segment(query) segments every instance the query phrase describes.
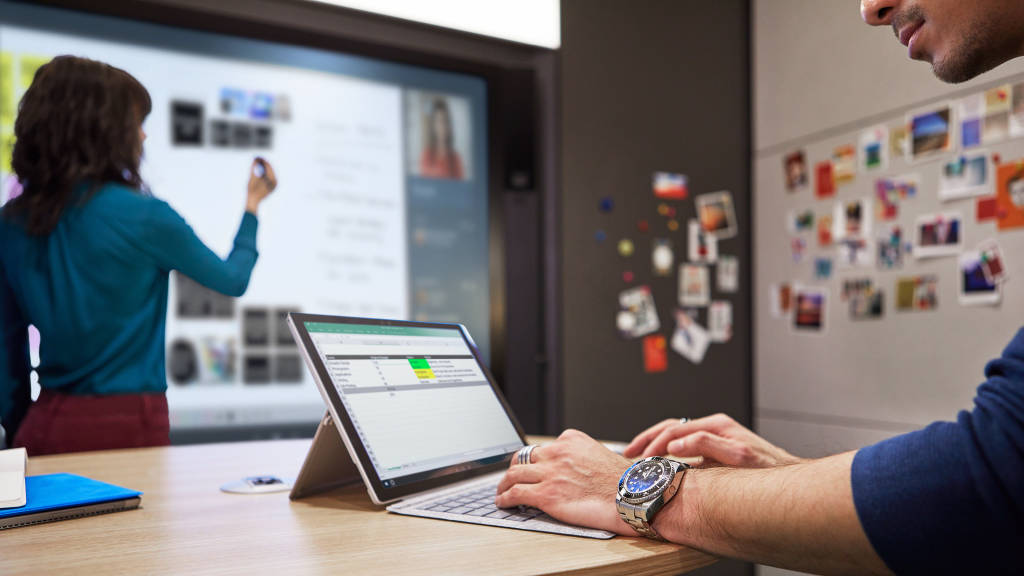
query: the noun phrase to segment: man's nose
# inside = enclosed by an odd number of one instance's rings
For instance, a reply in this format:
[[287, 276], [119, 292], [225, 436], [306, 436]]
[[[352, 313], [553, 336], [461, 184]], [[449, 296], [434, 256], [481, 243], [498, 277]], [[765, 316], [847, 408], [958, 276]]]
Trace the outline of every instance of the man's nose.
[[902, 0], [861, 0], [861, 14], [864, 21], [868, 24], [874, 26], [887, 26], [891, 25], [892, 16], [898, 6]]

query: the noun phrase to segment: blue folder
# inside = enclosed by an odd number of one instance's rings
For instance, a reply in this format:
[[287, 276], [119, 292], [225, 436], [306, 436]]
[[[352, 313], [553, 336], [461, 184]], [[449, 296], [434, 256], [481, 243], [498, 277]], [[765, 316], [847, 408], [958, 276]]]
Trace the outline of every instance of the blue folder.
[[138, 507], [142, 493], [80, 476], [64, 473], [52, 474], [25, 477], [27, 502], [23, 507], [0, 510], [0, 529], [132, 509]]

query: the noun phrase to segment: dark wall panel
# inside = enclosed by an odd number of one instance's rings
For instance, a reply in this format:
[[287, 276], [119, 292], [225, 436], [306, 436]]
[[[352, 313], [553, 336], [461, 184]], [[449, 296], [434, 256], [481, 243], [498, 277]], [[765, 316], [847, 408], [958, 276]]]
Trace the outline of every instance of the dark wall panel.
[[[564, 424], [604, 438], [625, 440], [662, 418], [726, 412], [749, 425], [751, 408], [750, 347], [750, 228], [749, 5], [741, 0], [706, 2], [671, 0], [562, 0], [561, 100], [562, 154], [562, 310]], [[622, 340], [615, 328], [618, 292], [632, 285], [648, 284], [652, 287], [664, 335], [671, 340], [677, 303], [677, 273], [665, 278], [653, 278], [650, 250], [653, 237], [672, 238], [677, 266], [686, 259], [686, 221], [695, 214], [693, 195], [725, 189], [733, 192], [740, 232], [737, 237], [719, 242], [719, 254], [734, 254], [740, 261], [740, 292], [724, 295], [717, 291], [714, 266], [711, 270], [712, 298], [732, 301], [735, 332], [731, 342], [711, 345], [702, 364], [695, 365], [669, 349], [669, 370], [656, 374], [645, 374], [641, 340]], [[679, 231], [669, 232], [650, 188], [651, 173], [658, 170], [682, 172], [689, 176], [690, 199], [677, 203]], [[637, 250], [631, 258], [622, 258], [615, 249], [619, 238], [632, 238]], [[597, 207], [606, 195], [615, 199], [614, 211], [603, 214]], [[650, 232], [638, 232], [637, 221], [648, 220]], [[604, 229], [608, 238], [601, 244], [595, 238], [595, 231]], [[628, 269], [637, 278], [628, 285], [621, 276]], [[707, 327], [707, 308], [700, 310], [699, 322]]]

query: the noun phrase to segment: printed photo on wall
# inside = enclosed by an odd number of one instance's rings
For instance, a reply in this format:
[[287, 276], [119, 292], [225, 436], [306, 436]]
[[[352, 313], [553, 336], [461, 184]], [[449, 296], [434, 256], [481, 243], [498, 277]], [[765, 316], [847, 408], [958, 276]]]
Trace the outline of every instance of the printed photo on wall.
[[884, 299], [883, 292], [875, 286], [873, 281], [869, 277], [843, 282], [843, 299], [848, 302], [849, 314], [852, 320], [880, 319], [884, 313]]
[[839, 202], [835, 206], [833, 213], [833, 241], [839, 241], [849, 239], [863, 239], [871, 234], [871, 218], [870, 203], [868, 199], [857, 199]]
[[676, 326], [670, 344], [673, 350], [694, 364], [699, 364], [703, 361], [710, 342], [710, 335], [700, 324], [683, 310], [675, 310]]
[[674, 267], [674, 253], [671, 240], [663, 238], [656, 238], [652, 240], [652, 250], [651, 255], [653, 272], [655, 276], [666, 277], [671, 275]]
[[879, 230], [877, 238], [877, 258], [878, 268], [884, 270], [901, 268], [903, 264], [903, 259], [905, 248], [903, 235], [901, 226], [896, 225], [884, 226]]
[[787, 229], [792, 234], [800, 234], [812, 230], [815, 223], [815, 215], [812, 209], [800, 209], [796, 210], [791, 210], [787, 215]]
[[958, 273], [959, 283], [958, 299], [960, 304], [965, 306], [986, 305], [995, 305], [999, 303], [1001, 298], [1000, 286], [988, 278], [983, 269], [982, 257], [980, 251], [964, 251], [958, 258]]
[[888, 144], [889, 132], [886, 125], [877, 125], [862, 132], [859, 141], [860, 169], [864, 171], [884, 170], [889, 166], [889, 148]]
[[621, 336], [625, 338], [632, 339], [656, 332], [660, 327], [659, 321], [652, 293], [648, 286], [638, 286], [622, 291], [619, 295], [619, 310], [616, 320], [616, 325]]
[[684, 264], [679, 267], [678, 290], [678, 301], [682, 307], [696, 307], [707, 306], [710, 301], [709, 271], [707, 266], [698, 264]]
[[859, 277], [855, 278], [847, 278], [843, 280], [841, 284], [840, 299], [841, 302], [848, 302], [852, 296], [869, 288], [873, 285], [873, 280], [868, 277]]
[[666, 172], [655, 172], [652, 177], [652, 187], [655, 198], [670, 200], [682, 200], [688, 198], [688, 180], [686, 175], [682, 174]]
[[727, 191], [721, 191], [701, 195], [696, 197], [696, 205], [698, 218], [704, 231], [714, 236], [719, 240], [730, 238], [737, 234], [737, 222], [731, 193]]
[[966, 150], [982, 144], [982, 124], [984, 116], [985, 99], [983, 94], [979, 93], [967, 96], [960, 100], [958, 107], [960, 122], [961, 147]]
[[917, 174], [908, 175], [877, 179], [875, 187], [875, 215], [880, 221], [895, 220], [899, 214], [899, 206], [902, 201], [916, 196], [919, 179]]
[[948, 201], [971, 197], [987, 195], [991, 192], [991, 187], [989, 161], [989, 155], [984, 152], [977, 152], [967, 155], [963, 155], [948, 162], [944, 162], [939, 177], [938, 196], [941, 201]]
[[832, 277], [833, 263], [832, 258], [825, 257], [816, 257], [814, 260], [814, 276], [816, 280], [827, 280]]
[[661, 334], [652, 334], [644, 337], [643, 342], [643, 355], [644, 369], [645, 373], [655, 373], [666, 372], [668, 365], [667, 345], [665, 336]]
[[718, 257], [717, 237], [705, 232], [697, 220], [692, 219], [688, 221], [688, 258], [691, 262], [708, 263], [715, 262]]
[[728, 342], [732, 336], [732, 304], [728, 301], [714, 301], [710, 304], [708, 318], [710, 338], [713, 342], [721, 343]]
[[783, 159], [783, 166], [785, 178], [785, 187], [788, 192], [793, 193], [800, 191], [807, 188], [809, 180], [808, 169], [805, 154], [803, 150], [799, 150], [786, 155]]
[[833, 232], [834, 220], [832, 214], [824, 214], [819, 217], [817, 223], [817, 239], [819, 247], [830, 247], [833, 243]]
[[915, 225], [914, 258], [924, 258], [957, 255], [963, 248], [962, 218], [959, 212], [922, 215], [916, 219]]
[[771, 285], [769, 290], [771, 315], [775, 318], [788, 318], [792, 309], [792, 285], [788, 282]]
[[814, 332], [819, 333], [824, 331], [827, 302], [827, 288], [799, 286], [794, 289], [794, 297], [793, 328], [800, 332]]
[[1024, 159], [1011, 163], [1002, 164], [997, 168], [996, 203], [996, 215], [998, 229], [1003, 230], [1024, 227]]
[[900, 124], [891, 128], [889, 134], [889, 148], [891, 157], [908, 159], [909, 155], [910, 130], [908, 126], [904, 124]]
[[857, 156], [855, 147], [851, 145], [844, 145], [838, 147], [833, 150], [832, 160], [833, 180], [836, 186], [850, 182], [855, 178], [857, 167]]
[[872, 265], [874, 255], [871, 248], [871, 218], [870, 201], [865, 198], [837, 203], [834, 210], [833, 239], [837, 246], [837, 258], [839, 267], [867, 267]]
[[896, 292], [895, 307], [897, 311], [931, 311], [937, 309], [938, 303], [937, 275], [922, 275], [898, 278], [896, 282]]
[[804, 238], [796, 237], [790, 239], [791, 256], [795, 264], [802, 262], [805, 251], [806, 251], [807, 243]]
[[1006, 281], [1008, 278], [1005, 267], [1005, 261], [1002, 255], [1002, 251], [998, 243], [994, 239], [990, 239], [979, 244], [978, 249], [983, 273], [987, 281], [993, 284], [1000, 284]]
[[1004, 140], [1009, 136], [1010, 130], [1009, 124], [1010, 120], [1010, 97], [1012, 88], [1008, 83], [988, 90], [984, 93], [985, 115], [982, 124], [982, 143], [989, 144]]
[[717, 286], [718, 290], [724, 293], [734, 293], [738, 291], [739, 277], [739, 261], [735, 256], [727, 255], [723, 255], [719, 257], [717, 264]]
[[829, 161], [824, 161], [815, 164], [815, 196], [819, 199], [828, 198], [835, 195], [835, 185], [833, 175], [833, 164]]
[[910, 148], [911, 160], [915, 161], [928, 158], [951, 150], [953, 141], [952, 134], [952, 115], [950, 107], [946, 105], [941, 107], [911, 115], [908, 120], [911, 132]]
[[1009, 124], [1009, 130], [1011, 137], [1017, 137], [1024, 136], [1024, 83], [1019, 83], [1012, 86], [1011, 105]]

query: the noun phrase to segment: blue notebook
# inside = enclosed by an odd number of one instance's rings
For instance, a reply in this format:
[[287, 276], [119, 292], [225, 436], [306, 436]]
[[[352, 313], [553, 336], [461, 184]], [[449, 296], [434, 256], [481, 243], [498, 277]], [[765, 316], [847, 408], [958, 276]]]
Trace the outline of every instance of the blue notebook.
[[0, 510], [0, 530], [22, 526], [133, 509], [138, 508], [143, 493], [71, 474], [52, 474], [25, 477], [27, 502], [23, 507]]

